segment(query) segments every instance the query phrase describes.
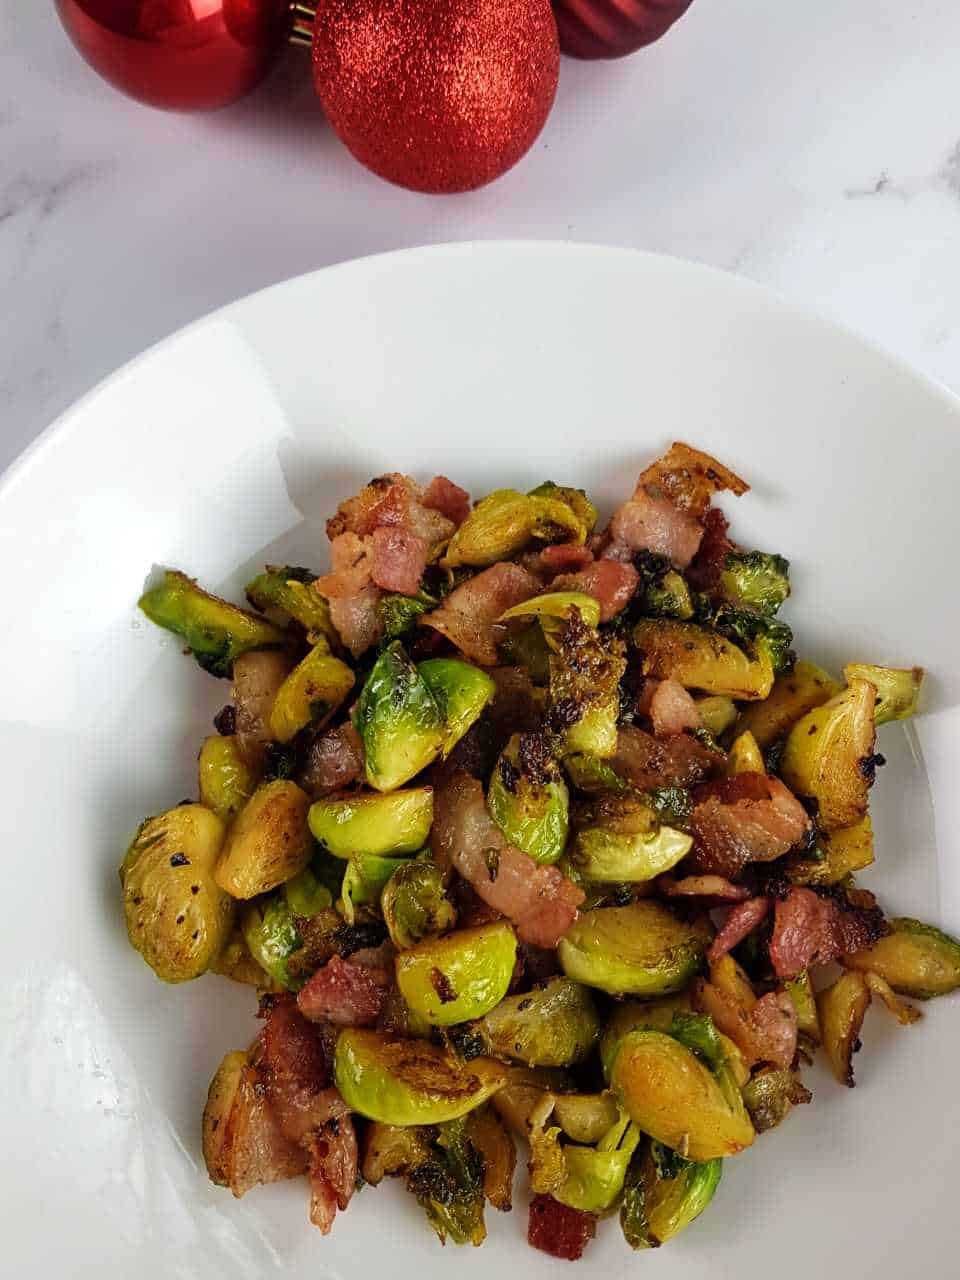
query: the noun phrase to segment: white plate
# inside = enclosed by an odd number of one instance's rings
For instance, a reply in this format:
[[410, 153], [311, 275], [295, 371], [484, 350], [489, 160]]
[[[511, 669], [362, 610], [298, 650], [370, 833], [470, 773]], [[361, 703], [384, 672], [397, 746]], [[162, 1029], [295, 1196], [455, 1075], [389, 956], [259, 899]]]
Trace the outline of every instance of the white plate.
[[[958, 402], [865, 344], [735, 279], [689, 264], [617, 250], [524, 243], [450, 246], [361, 261], [294, 281], [233, 306], [156, 348], [80, 403], [9, 472], [0, 491], [0, 551], [6, 604], [0, 642], [4, 682], [0, 832], [6, 867], [0, 1034], [4, 1259], [10, 1274], [127, 1277], [363, 1276], [486, 1275], [515, 1266], [535, 1280], [557, 1265], [526, 1247], [524, 1196], [511, 1216], [487, 1212], [492, 1237], [483, 1250], [440, 1250], [412, 1201], [396, 1186], [362, 1193], [325, 1241], [307, 1223], [303, 1183], [257, 1189], [240, 1203], [208, 1184], [199, 1155], [199, 1120], [208, 1081], [223, 1052], [246, 1043], [254, 1030], [252, 993], [213, 976], [177, 989], [158, 983], [125, 943], [115, 871], [126, 837], [140, 817], [194, 793], [194, 753], [226, 691], [181, 657], [174, 639], [138, 621], [133, 605], [152, 564], [178, 564], [215, 588], [234, 590], [265, 560], [324, 565], [323, 517], [370, 475], [396, 468], [426, 478], [441, 470], [478, 493], [502, 484], [525, 488], [546, 477], [585, 486], [608, 507], [628, 492], [641, 465], [677, 436], [713, 451], [755, 486], [734, 508], [737, 536], [791, 557], [795, 592], [788, 611], [803, 653], [836, 664], [853, 657], [929, 667], [928, 714], [912, 728], [886, 727], [880, 741], [889, 761], [875, 792], [880, 867], [863, 878], [889, 909], [960, 927], [956, 706], [960, 692], [955, 554], [960, 542]], [[960, 1007], [942, 1000], [910, 1031], [871, 1011], [852, 1093], [809, 1071], [815, 1102], [728, 1165], [717, 1199], [696, 1225], [655, 1257], [634, 1259], [611, 1221], [580, 1264], [582, 1274], [624, 1275], [641, 1266], [667, 1279], [806, 1280], [829, 1272], [885, 1280], [955, 1270], [955, 1126]]]

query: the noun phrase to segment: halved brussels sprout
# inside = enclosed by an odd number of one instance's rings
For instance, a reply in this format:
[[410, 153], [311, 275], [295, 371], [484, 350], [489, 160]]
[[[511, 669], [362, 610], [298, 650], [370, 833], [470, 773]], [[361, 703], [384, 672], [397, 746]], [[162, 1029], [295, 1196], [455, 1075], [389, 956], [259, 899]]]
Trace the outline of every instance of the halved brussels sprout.
[[815, 1044], [820, 1044], [821, 1035], [815, 995], [810, 975], [806, 970], [795, 978], [785, 982], [784, 987], [792, 1002], [797, 1013], [798, 1031]]
[[734, 776], [744, 773], [766, 773], [764, 758], [752, 733], [745, 731], [737, 736], [731, 746], [723, 771], [726, 776]]
[[689, 1159], [704, 1161], [735, 1154], [752, 1144], [755, 1134], [738, 1092], [734, 1098], [690, 1049], [671, 1036], [652, 1029], [630, 1032], [623, 1041], [612, 1068], [611, 1085], [621, 1105], [641, 1130]]
[[960, 942], [936, 928], [908, 917], [889, 920], [890, 933], [868, 949], [843, 957], [843, 964], [853, 970], [876, 973], [885, 979], [896, 992], [921, 999], [935, 998], [960, 988]]
[[684, 622], [693, 617], [694, 607], [689, 587], [685, 579], [675, 570], [669, 569], [660, 576], [652, 578], [645, 584], [644, 597], [644, 612], [656, 617], [676, 619]]
[[586, 880], [602, 883], [624, 883], [648, 881], [670, 870], [688, 853], [693, 839], [687, 834], [660, 823], [652, 810], [636, 798], [609, 796], [598, 801], [585, 815], [586, 824], [577, 831], [570, 858]]
[[552, 651], [549, 658], [549, 696], [551, 715], [563, 729], [563, 755], [584, 754], [606, 759], [616, 753], [620, 697], [619, 682], [625, 670], [622, 642], [612, 637], [604, 637], [575, 614], [551, 634]]
[[676, 1013], [689, 1013], [691, 1009], [689, 993], [681, 994], [651, 1001], [628, 1001], [616, 1005], [605, 1026], [600, 1044], [600, 1057], [604, 1079], [609, 1082], [613, 1063], [626, 1035], [635, 1030], [646, 1029], [669, 1031]]
[[815, 708], [827, 702], [840, 692], [841, 686], [827, 673], [812, 663], [797, 660], [791, 672], [777, 677], [767, 699], [742, 709], [736, 725], [736, 733], [751, 732], [762, 751], [766, 751], [802, 717]]
[[179, 571], [167, 570], [161, 585], [147, 591], [139, 600], [139, 608], [154, 623], [180, 636], [203, 669], [216, 677], [230, 677], [234, 658], [251, 649], [281, 646], [289, 642], [286, 634], [263, 618], [231, 604], [202, 590], [195, 581]]
[[538, 755], [533, 767], [527, 770], [522, 748], [524, 735], [514, 734], [501, 754], [491, 776], [487, 799], [489, 812], [510, 843], [528, 854], [538, 863], [553, 863], [560, 857], [566, 845], [569, 825], [569, 792], [553, 758]]
[[394, 862], [395, 868], [381, 895], [381, 909], [392, 941], [398, 949], [409, 948], [427, 938], [441, 935], [454, 927], [457, 917], [456, 910], [447, 892], [445, 877], [438, 867], [428, 860]]
[[450, 569], [460, 566], [483, 567], [511, 558], [534, 540], [547, 542], [572, 541], [583, 544], [588, 528], [567, 503], [556, 497], [532, 494], [527, 496], [510, 488], [493, 492], [478, 502], [454, 534], [440, 563], [442, 567]]
[[393, 1125], [437, 1124], [462, 1117], [491, 1097], [507, 1081], [503, 1066], [487, 1058], [476, 1058], [465, 1064], [442, 1048], [422, 1040], [400, 1040], [379, 1032], [353, 1028], [339, 1033], [334, 1056], [334, 1082], [350, 1109], [370, 1119]]
[[775, 614], [790, 594], [789, 571], [789, 562], [779, 555], [755, 551], [739, 551], [728, 553], [718, 584], [719, 594], [729, 601], [746, 604], [767, 615]]
[[595, 1145], [619, 1120], [619, 1109], [611, 1094], [567, 1094], [559, 1093], [555, 1095], [553, 1118], [566, 1135], [574, 1142], [589, 1146]]
[[600, 1024], [594, 1001], [589, 989], [569, 979], [557, 977], [548, 981], [545, 986], [502, 999], [483, 1019], [478, 1029], [488, 1053], [534, 1066], [568, 1066], [585, 1060], [599, 1036]]
[[581, 790], [590, 794], [597, 794], [609, 791], [615, 794], [630, 792], [630, 785], [614, 771], [612, 767], [603, 760], [595, 756], [586, 754], [573, 754], [564, 757], [563, 766], [574, 786]]
[[409, 860], [373, 854], [357, 853], [349, 858], [344, 875], [341, 888], [340, 908], [348, 924], [353, 924], [356, 918], [356, 907], [366, 905], [379, 905], [382, 893], [399, 864], [409, 866]]
[[641, 900], [628, 906], [598, 909], [583, 913], [560, 941], [557, 952], [564, 971], [571, 978], [615, 995], [659, 996], [681, 990], [701, 967], [710, 934], [706, 926], [685, 924], [663, 906], [651, 900]]
[[780, 773], [786, 785], [798, 795], [812, 797], [818, 804], [818, 823], [828, 831], [854, 825], [866, 815], [869, 788], [873, 779], [872, 763], [875, 738], [874, 708], [876, 688], [866, 680], [854, 679], [841, 694], [804, 715], [789, 732], [780, 764]]
[[307, 866], [314, 848], [307, 820], [310, 798], [298, 787], [288, 780], [277, 780], [260, 785], [234, 821], [227, 835], [216, 869], [216, 883], [235, 898], [248, 899], [267, 892], [296, 875]]
[[287, 990], [298, 991], [304, 984], [306, 976], [291, 974], [288, 968], [289, 957], [303, 946], [303, 939], [297, 924], [297, 918], [309, 918], [332, 905], [332, 896], [329, 890], [319, 883], [311, 871], [307, 868], [268, 897], [250, 905], [242, 915], [242, 929], [247, 948], [260, 967], [279, 985]]
[[828, 886], [841, 883], [851, 875], [871, 865], [874, 861], [874, 848], [871, 818], [868, 814], [853, 826], [819, 832], [817, 848], [822, 856], [817, 859], [793, 854], [784, 864], [792, 883]]
[[195, 978], [205, 971], [226, 943], [234, 922], [234, 904], [215, 882], [214, 871], [224, 837], [224, 824], [218, 816], [199, 804], [185, 804], [143, 821], [125, 855], [119, 870], [129, 942], [164, 982], [178, 982]]
[[399, 641], [393, 641], [383, 650], [370, 672], [357, 703], [355, 723], [364, 745], [367, 782], [380, 792], [392, 791], [421, 771], [439, 755], [445, 743], [444, 724], [434, 695], [418, 668], [411, 662]]
[[331, 621], [329, 602], [311, 586], [317, 575], [306, 569], [289, 566], [267, 566], [264, 572], [256, 576], [245, 588], [246, 597], [252, 606], [261, 612], [278, 611], [304, 628], [310, 643], [315, 645], [322, 636], [334, 644], [338, 643], [338, 635]]
[[840, 1083], [850, 1087], [854, 1085], [852, 1057], [860, 1046], [859, 1035], [865, 1014], [870, 1002], [870, 991], [862, 974], [849, 969], [817, 996], [818, 1015], [822, 1032], [822, 1041], [831, 1069]]
[[923, 668], [899, 669], [860, 663], [851, 663], [844, 667], [844, 678], [848, 683], [855, 679], [865, 680], [873, 685], [877, 693], [874, 711], [875, 722], [878, 726], [891, 721], [909, 718], [916, 713], [923, 680], [925, 673]]
[[723, 1164], [721, 1159], [697, 1162], [685, 1160], [660, 1144], [653, 1142], [636, 1154], [627, 1175], [620, 1215], [621, 1226], [627, 1243], [634, 1249], [658, 1247], [674, 1237], [699, 1216], [711, 1201], [721, 1180]]
[[744, 1086], [742, 1092], [745, 1105], [757, 1133], [763, 1133], [778, 1126], [786, 1118], [793, 1106], [810, 1102], [812, 1096], [791, 1070], [767, 1067], [757, 1072]]
[[532, 617], [538, 619], [546, 630], [549, 623], [570, 617], [572, 608], [577, 609], [583, 622], [588, 626], [596, 627], [600, 620], [600, 604], [594, 597], [578, 591], [549, 592], [513, 606], [500, 615], [498, 621], [502, 622], [523, 617]]
[[562, 1148], [564, 1173], [563, 1179], [551, 1194], [560, 1202], [583, 1212], [601, 1213], [609, 1209], [620, 1194], [629, 1165], [641, 1138], [639, 1129], [624, 1117], [619, 1119], [594, 1147], [567, 1145]]
[[702, 727], [718, 739], [728, 729], [735, 723], [738, 713], [736, 705], [731, 698], [720, 695], [706, 695], [695, 699], [696, 708], [699, 715]]
[[633, 644], [643, 652], [643, 674], [658, 679], [673, 678], [685, 687], [742, 700], [765, 699], [770, 692], [774, 681], [773, 667], [767, 654], [762, 652], [754, 659], [719, 633], [690, 623], [656, 619], [642, 619], [634, 627], [632, 634]]
[[596, 524], [598, 516], [597, 508], [587, 496], [584, 490], [566, 486], [561, 486], [552, 481], [545, 481], [529, 492], [529, 496], [538, 497], [555, 498], [568, 504], [584, 526], [587, 534], [591, 532]]
[[496, 685], [492, 678], [480, 668], [459, 659], [437, 658], [420, 663], [417, 670], [433, 696], [439, 711], [441, 720], [442, 746], [441, 753], [444, 759], [479, 717], [495, 695]]
[[349, 666], [331, 654], [327, 641], [321, 638], [312, 650], [291, 672], [278, 691], [270, 713], [270, 728], [273, 739], [281, 743], [287, 743], [308, 726], [321, 727], [342, 703], [353, 687], [355, 678]]
[[329, 852], [340, 858], [348, 858], [357, 853], [380, 855], [413, 853], [424, 847], [427, 842], [433, 820], [433, 791], [431, 786], [372, 795], [360, 793], [329, 797], [312, 804], [309, 811], [309, 823], [312, 834]]
[[241, 753], [234, 737], [213, 735], [204, 739], [198, 759], [199, 793], [201, 803], [216, 814], [226, 823], [230, 823], [253, 793], [258, 780], [257, 774], [248, 764]]
[[516, 962], [517, 942], [512, 927], [504, 920], [476, 928], [459, 930], [443, 937], [428, 939], [398, 954], [396, 961], [397, 984], [409, 1010], [433, 1026], [449, 1026], [482, 1016], [500, 1002], [507, 992]]

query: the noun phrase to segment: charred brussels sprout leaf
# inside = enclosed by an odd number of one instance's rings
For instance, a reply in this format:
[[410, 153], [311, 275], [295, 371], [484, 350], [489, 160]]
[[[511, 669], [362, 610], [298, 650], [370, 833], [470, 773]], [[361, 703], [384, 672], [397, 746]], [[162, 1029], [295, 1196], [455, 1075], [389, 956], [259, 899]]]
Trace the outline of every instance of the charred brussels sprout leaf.
[[456, 1244], [482, 1244], [486, 1236], [484, 1218], [483, 1163], [479, 1154], [468, 1139], [465, 1120], [458, 1119], [441, 1125], [431, 1159], [421, 1164], [407, 1175], [407, 1185], [424, 1209], [431, 1224], [442, 1242], [449, 1236]]
[[641, 1139], [640, 1130], [622, 1116], [594, 1147], [568, 1145], [562, 1148], [563, 1162], [563, 1179], [553, 1191], [554, 1198], [572, 1208], [589, 1213], [601, 1213], [611, 1208], [622, 1191], [627, 1171], [634, 1153]]
[[771, 616], [775, 614], [790, 594], [789, 571], [789, 562], [781, 556], [757, 551], [728, 553], [719, 582], [719, 592], [728, 601], [745, 604]]
[[443, 722], [436, 700], [427, 683], [398, 641], [393, 641], [381, 653], [370, 672], [359, 698], [356, 711], [356, 726], [364, 745], [367, 782], [377, 790], [385, 793], [394, 790], [430, 764], [441, 753], [445, 738]]
[[813, 1044], [819, 1044], [821, 1036], [815, 996], [809, 973], [805, 971], [783, 984], [796, 1010], [799, 1032], [808, 1037]]
[[204, 740], [198, 760], [199, 792], [201, 803], [214, 812], [226, 823], [231, 822], [245, 805], [255, 789], [258, 779], [240, 751], [235, 738], [213, 735]]
[[761, 1133], [776, 1127], [783, 1121], [794, 1105], [808, 1103], [812, 1096], [791, 1071], [769, 1067], [757, 1072], [743, 1088], [743, 1098], [756, 1132]]
[[456, 922], [456, 909], [447, 893], [444, 875], [432, 862], [417, 859], [397, 866], [386, 885], [381, 898], [381, 909], [392, 941], [399, 950], [406, 949], [427, 938], [438, 936], [453, 928]]
[[764, 701], [742, 708], [736, 727], [736, 733], [751, 732], [762, 751], [766, 751], [801, 718], [839, 693], [841, 686], [820, 668], [809, 662], [798, 661], [791, 672], [777, 677], [768, 697]]
[[566, 502], [557, 497], [523, 494], [514, 490], [497, 490], [478, 502], [450, 540], [441, 564], [445, 568], [455, 568], [460, 566], [483, 567], [512, 557], [534, 540], [546, 542], [573, 541], [581, 544], [586, 540], [587, 527]]
[[433, 1026], [449, 1026], [482, 1016], [498, 1004], [507, 993], [516, 960], [517, 944], [512, 928], [504, 921], [489, 925], [456, 931], [443, 937], [426, 940], [401, 952], [396, 958], [396, 976], [401, 995], [412, 1012]]
[[597, 794], [610, 791], [615, 794], [627, 793], [631, 790], [629, 784], [615, 772], [613, 768], [603, 760], [593, 755], [581, 754], [575, 754], [564, 757], [563, 765], [572, 784], [578, 789], [590, 794]]
[[395, 594], [384, 595], [379, 601], [377, 607], [385, 638], [389, 640], [396, 639], [410, 630], [421, 616], [437, 606], [439, 602], [436, 598], [421, 590], [414, 597]]
[[673, 678], [686, 687], [739, 700], [765, 699], [773, 686], [774, 671], [769, 656], [760, 652], [754, 659], [719, 632], [689, 623], [654, 619], [642, 619], [633, 627], [633, 644], [643, 652], [643, 674], [659, 679]]
[[262, 618], [202, 590], [195, 581], [178, 571], [167, 570], [162, 584], [146, 592], [139, 601], [139, 608], [154, 623], [180, 636], [202, 668], [216, 677], [230, 677], [235, 657], [249, 650], [281, 646], [287, 643], [288, 638], [283, 631]]
[[365, 1117], [388, 1124], [401, 1125], [437, 1124], [462, 1117], [493, 1095], [507, 1081], [503, 1067], [489, 1058], [476, 1058], [465, 1064], [438, 1046], [419, 1040], [402, 1040], [377, 1032], [350, 1028], [339, 1035], [334, 1056], [334, 1082], [350, 1108]]
[[226, 943], [234, 922], [234, 905], [214, 880], [214, 871], [224, 837], [223, 821], [200, 804], [185, 804], [143, 822], [121, 863], [120, 876], [129, 941], [162, 980], [176, 982], [192, 979], [204, 972]]
[[701, 967], [709, 936], [704, 926], [685, 924], [663, 906], [651, 900], [641, 900], [629, 906], [606, 908], [585, 912], [577, 919], [559, 943], [558, 954], [565, 973], [573, 979], [615, 995], [658, 996], [680, 991]]
[[653, 1141], [648, 1148], [638, 1151], [628, 1172], [620, 1216], [621, 1225], [626, 1241], [635, 1249], [660, 1246], [675, 1236], [699, 1216], [712, 1200], [722, 1176], [722, 1159], [714, 1159], [698, 1163], [682, 1159], [659, 1143]]
[[511, 665], [525, 668], [532, 682], [541, 687], [549, 682], [549, 662], [550, 650], [546, 642], [542, 628], [538, 622], [515, 631], [511, 630], [510, 634], [499, 643], [501, 652]]
[[563, 755], [584, 754], [604, 759], [616, 753], [617, 725], [620, 709], [619, 682], [625, 670], [622, 643], [611, 637], [602, 638], [597, 629], [586, 625], [575, 608], [572, 615], [551, 638], [554, 649], [549, 658], [550, 681], [549, 686], [550, 718], [561, 740]]
[[314, 837], [330, 852], [341, 859], [356, 854], [379, 855], [414, 853], [425, 847], [433, 820], [433, 791], [429, 786], [395, 791], [380, 795], [358, 794], [332, 796], [314, 803], [309, 810], [309, 824]]
[[752, 654], [756, 660], [769, 664], [776, 675], [789, 671], [795, 663], [795, 655], [792, 650], [793, 634], [789, 626], [764, 614], [738, 605], [722, 604], [712, 616], [711, 623], [715, 629], [738, 643], [748, 654]]
[[561, 486], [551, 481], [545, 481], [531, 491], [529, 496], [559, 499], [568, 505], [583, 525], [587, 534], [591, 533], [596, 524], [598, 516], [597, 509], [587, 496], [584, 490], [566, 486]]
[[479, 1031], [487, 1051], [494, 1055], [534, 1066], [570, 1066], [582, 1061], [588, 1056], [598, 1038], [600, 1025], [594, 1001], [589, 989], [567, 978], [553, 978], [544, 987], [504, 998], [483, 1018]]
[[838, 1081], [848, 1087], [855, 1086], [851, 1059], [860, 1046], [859, 1034], [866, 1011], [870, 1003], [870, 990], [862, 974], [855, 971], [847, 971], [817, 996], [817, 1005], [823, 1045], [831, 1068]]
[[[529, 855], [539, 863], [553, 863], [560, 857], [566, 845], [569, 823], [569, 794], [557, 764], [544, 750], [535, 750], [543, 740], [535, 735], [513, 735], [502, 753], [492, 774], [487, 797], [487, 808], [509, 842]], [[534, 750], [525, 750], [528, 743]]]
[[355, 678], [349, 666], [332, 654], [326, 641], [321, 639], [306, 657], [295, 667], [278, 690], [270, 714], [270, 726], [272, 737], [281, 744], [287, 744], [302, 730], [310, 726], [319, 727], [326, 723], [353, 687]]
[[689, 587], [684, 578], [675, 570], [669, 569], [662, 576], [649, 582], [646, 586], [644, 601], [644, 612], [656, 617], [671, 618], [683, 621], [691, 619], [694, 613], [694, 607]]
[[642, 796], [644, 802], [654, 813], [660, 822], [676, 827], [683, 827], [688, 821], [694, 808], [692, 795], [688, 789], [677, 786], [653, 788]]
[[216, 882], [235, 898], [249, 899], [267, 892], [298, 874], [309, 863], [314, 847], [307, 821], [309, 797], [291, 781], [279, 780], [261, 784], [230, 827], [216, 869]]
[[648, 881], [669, 870], [688, 853], [692, 845], [692, 837], [659, 822], [655, 813], [640, 801], [631, 797], [611, 797], [600, 799], [581, 819], [570, 857], [586, 880], [601, 883], [627, 883]]
[[786, 785], [798, 795], [810, 797], [817, 802], [819, 824], [827, 830], [851, 826], [861, 820], [866, 813], [869, 788], [873, 779], [872, 769], [875, 734], [874, 713], [875, 687], [867, 681], [854, 679], [842, 693], [803, 716], [793, 727], [788, 735], [780, 765], [780, 773]]
[[472, 664], [454, 658], [440, 658], [423, 661], [418, 668], [419, 674], [432, 694], [440, 714], [442, 739], [442, 757], [446, 756], [480, 716], [495, 694], [496, 685], [488, 674]]
[[316, 644], [321, 637], [334, 644], [338, 643], [337, 633], [331, 622], [329, 604], [311, 585], [317, 575], [304, 568], [288, 566], [267, 566], [266, 570], [251, 581], [245, 589], [246, 598], [254, 608], [262, 612], [276, 610], [304, 628], [311, 644]]
[[874, 712], [875, 722], [878, 726], [891, 721], [909, 718], [916, 713], [925, 672], [922, 668], [899, 669], [859, 663], [851, 663], [844, 668], [844, 678], [849, 682], [855, 679], [866, 680], [875, 687], [877, 694]]
[[843, 963], [850, 968], [879, 975], [898, 993], [921, 999], [932, 998], [950, 993], [960, 987], [960, 942], [937, 928], [909, 918], [898, 918], [890, 921], [890, 933], [868, 949], [845, 956]]

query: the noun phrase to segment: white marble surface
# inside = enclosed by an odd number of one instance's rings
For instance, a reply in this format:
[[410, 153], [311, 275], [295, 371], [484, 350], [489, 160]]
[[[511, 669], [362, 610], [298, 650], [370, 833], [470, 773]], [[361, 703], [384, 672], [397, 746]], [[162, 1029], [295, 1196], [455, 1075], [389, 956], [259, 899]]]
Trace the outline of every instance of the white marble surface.
[[557, 107], [531, 155], [500, 183], [467, 197], [428, 198], [393, 189], [358, 168], [325, 126], [300, 52], [292, 49], [271, 79], [244, 103], [212, 116], [179, 116], [150, 111], [111, 91], [83, 64], [59, 29], [52, 0], [0, 0], [0, 468], [76, 397], [142, 348], [224, 302], [278, 280], [343, 259], [418, 243], [475, 238], [563, 238], [629, 245], [701, 260], [749, 276], [858, 329], [960, 391], [960, 5], [948, 0], [699, 0], [663, 42], [614, 65], [563, 62]]

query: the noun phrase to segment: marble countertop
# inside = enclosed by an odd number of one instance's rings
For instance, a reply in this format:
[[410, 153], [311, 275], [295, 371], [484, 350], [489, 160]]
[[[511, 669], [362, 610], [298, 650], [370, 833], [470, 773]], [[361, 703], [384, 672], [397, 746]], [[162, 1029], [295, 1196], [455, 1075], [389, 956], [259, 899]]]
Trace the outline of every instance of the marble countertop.
[[665, 40], [630, 59], [605, 65], [563, 61], [558, 101], [546, 128], [527, 160], [498, 183], [466, 197], [429, 198], [390, 188], [356, 165], [324, 124], [300, 51], [291, 49], [267, 83], [240, 105], [208, 116], [153, 112], [111, 91], [81, 61], [58, 26], [52, 0], [0, 0], [0, 291], [4, 316], [0, 349], [0, 469], [74, 399], [141, 349], [215, 307], [278, 280], [345, 259], [414, 244], [477, 238], [550, 238], [622, 244], [697, 259], [760, 281], [864, 333], [955, 390], [960, 390], [960, 101], [957, 90], [960, 9], [955, 0], [812, 0], [792, 5], [764, 0], [699, 0]]

